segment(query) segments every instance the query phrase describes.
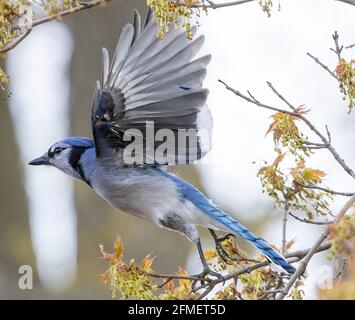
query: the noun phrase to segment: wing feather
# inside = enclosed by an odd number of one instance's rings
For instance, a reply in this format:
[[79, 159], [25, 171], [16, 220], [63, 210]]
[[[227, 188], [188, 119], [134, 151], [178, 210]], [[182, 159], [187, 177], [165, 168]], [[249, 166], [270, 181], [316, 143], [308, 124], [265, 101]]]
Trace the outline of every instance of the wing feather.
[[[199, 130], [203, 128], [209, 135], [212, 130], [212, 119], [206, 103], [208, 90], [202, 88], [203, 82], [206, 75], [206, 67], [211, 59], [210, 55], [194, 59], [204, 43], [204, 37], [201, 36], [192, 41], [188, 40], [183, 31], [169, 31], [163, 41], [157, 37], [157, 29], [152, 10], [149, 10], [143, 26], [138, 12], [134, 10], [133, 23], [124, 25], [110, 63], [107, 49], [102, 50], [103, 69], [101, 83], [97, 82], [92, 101], [92, 126], [96, 149], [98, 157], [104, 157], [112, 153], [113, 149], [122, 148], [128, 144], [122, 140], [126, 130], [134, 128], [139, 130], [145, 144], [147, 140], [147, 128], [153, 123], [155, 134], [161, 129], [168, 129], [176, 134], [175, 139], [177, 143], [177, 134], [182, 130], [196, 129], [192, 140], [185, 145], [174, 144], [173, 152], [167, 151], [171, 163], [180, 163], [185, 157], [185, 162], [191, 162], [199, 159], [210, 150], [210, 143], [206, 144]], [[154, 141], [154, 146], [145, 145], [144, 150], [160, 147], [163, 143]], [[149, 160], [149, 165], [152, 159], [145, 155], [142, 164]], [[196, 32], [195, 26], [192, 33]]]

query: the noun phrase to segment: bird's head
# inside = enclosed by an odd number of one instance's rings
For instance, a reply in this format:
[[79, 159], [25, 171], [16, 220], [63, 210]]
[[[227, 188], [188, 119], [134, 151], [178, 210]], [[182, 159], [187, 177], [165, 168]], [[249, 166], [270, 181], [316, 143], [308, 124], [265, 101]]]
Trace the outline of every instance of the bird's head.
[[45, 154], [29, 162], [29, 165], [40, 166], [40, 165], [53, 166], [57, 168], [65, 173], [70, 175], [76, 178], [82, 178], [80, 170], [81, 170], [79, 162], [81, 156], [86, 150], [94, 147], [94, 142], [90, 139], [82, 137], [71, 137], [62, 140], [53, 144]]

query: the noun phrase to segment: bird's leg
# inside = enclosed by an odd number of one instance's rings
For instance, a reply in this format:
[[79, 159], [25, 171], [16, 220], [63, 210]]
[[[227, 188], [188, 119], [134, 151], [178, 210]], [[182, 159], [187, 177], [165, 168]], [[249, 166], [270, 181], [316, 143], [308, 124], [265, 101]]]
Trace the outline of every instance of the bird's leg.
[[[201, 262], [203, 266], [203, 270], [201, 273], [194, 275], [193, 276], [193, 277], [204, 278], [208, 275], [213, 276], [219, 279], [224, 279], [224, 277], [220, 274], [210, 269], [210, 268], [207, 263], [205, 258], [204, 255], [202, 247], [201, 242], [199, 239], [196, 243], [196, 244]], [[198, 281], [199, 280], [197, 280], [192, 283], [192, 290], [194, 290]], [[201, 282], [202, 283], [203, 283], [202, 279]]]
[[160, 225], [167, 228], [184, 233], [192, 242], [196, 244], [198, 251], [203, 267], [203, 271], [199, 274], [192, 276], [200, 279], [201, 280], [196, 280], [192, 283], [191, 287], [194, 292], [197, 283], [200, 282], [203, 284], [209, 280], [203, 281], [203, 279], [208, 275], [216, 277], [220, 279], [224, 279], [224, 277], [218, 273], [210, 269], [206, 261], [201, 244], [198, 233], [194, 226], [188, 224], [184, 221], [182, 217], [174, 213], [172, 213], [167, 215], [159, 221]]
[[224, 262], [229, 263], [230, 263], [231, 258], [230, 256], [221, 245], [223, 241], [224, 241], [231, 237], [235, 237], [235, 235], [230, 233], [225, 236], [221, 237], [219, 237], [213, 229], [208, 229], [210, 232], [213, 238], [214, 238], [215, 244], [216, 249], [219, 256]]

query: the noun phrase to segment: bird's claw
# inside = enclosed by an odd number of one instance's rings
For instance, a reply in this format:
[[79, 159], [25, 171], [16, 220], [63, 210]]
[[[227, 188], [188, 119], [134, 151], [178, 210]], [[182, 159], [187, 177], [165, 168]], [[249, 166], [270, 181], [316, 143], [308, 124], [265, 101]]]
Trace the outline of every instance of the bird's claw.
[[[206, 268], [204, 268], [202, 272], [198, 274], [191, 276], [194, 278], [199, 278], [197, 281], [197, 279], [193, 281], [191, 287], [192, 291], [195, 291], [197, 283], [200, 282], [202, 286], [203, 285], [206, 284], [204, 283], [213, 280], [209, 278], [207, 278], [208, 275], [214, 277], [218, 278], [216, 279], [224, 280], [224, 279], [224, 277], [220, 274], [212, 270], [208, 267]], [[224, 283], [224, 281], [223, 280], [223, 285]], [[204, 280], [205, 278], [205, 282]]]
[[232, 259], [228, 253], [225, 250], [222, 245], [223, 242], [231, 237], [235, 237], [235, 235], [233, 234], [227, 234], [227, 235], [220, 238], [214, 238], [215, 240], [215, 245], [217, 252], [219, 256], [225, 263], [230, 264]]
[[230, 233], [222, 237], [216, 239], [217, 242], [222, 242], [230, 238], [236, 238], [236, 236], [234, 234]]

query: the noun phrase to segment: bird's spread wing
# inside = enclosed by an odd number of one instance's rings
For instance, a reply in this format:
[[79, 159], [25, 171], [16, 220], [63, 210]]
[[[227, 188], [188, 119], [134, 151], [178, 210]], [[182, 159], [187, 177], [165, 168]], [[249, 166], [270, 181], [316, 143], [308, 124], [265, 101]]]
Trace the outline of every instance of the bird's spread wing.
[[[167, 139], [161, 137], [165, 133], [159, 129], [167, 129], [174, 134], [174, 148], [163, 148], [168, 164], [188, 163], [199, 159], [209, 151], [212, 126], [212, 119], [206, 103], [208, 91], [201, 86], [206, 74], [206, 66], [210, 60], [210, 55], [193, 60], [204, 42], [203, 35], [192, 41], [187, 39], [184, 31], [170, 31], [162, 41], [157, 37], [156, 26], [150, 9], [145, 22], [141, 28], [141, 19], [138, 13], [134, 12], [134, 22], [124, 26], [110, 64], [108, 51], [103, 47], [103, 69], [101, 82], [97, 82], [92, 103], [92, 128], [98, 157], [104, 157], [114, 149], [126, 147], [131, 142], [126, 140], [130, 137], [140, 135], [142, 139], [134, 139], [137, 144], [144, 144], [144, 154], [142, 158], [142, 164], [156, 162], [151, 153], [145, 150], [153, 148], [157, 150]], [[179, 142], [178, 134], [188, 135], [188, 143]], [[135, 149], [136, 158], [141, 159], [136, 155], [142, 151]], [[150, 135], [153, 131], [153, 143]]]

